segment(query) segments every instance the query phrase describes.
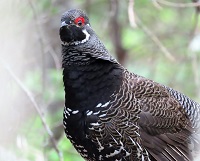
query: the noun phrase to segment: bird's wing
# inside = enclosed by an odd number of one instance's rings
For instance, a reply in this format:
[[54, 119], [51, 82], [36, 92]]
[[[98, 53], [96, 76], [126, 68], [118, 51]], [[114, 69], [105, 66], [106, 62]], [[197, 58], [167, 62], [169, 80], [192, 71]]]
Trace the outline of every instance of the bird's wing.
[[102, 156], [108, 159], [114, 160], [121, 157], [128, 160], [147, 160], [150, 158], [159, 161], [187, 161], [191, 160], [190, 146], [195, 146], [191, 144], [192, 137], [191, 134], [193, 133], [194, 129], [189, 117], [185, 109], [176, 98], [171, 95], [170, 91], [166, 87], [147, 79], [125, 71], [123, 80], [119, 91], [114, 92], [109, 102], [99, 103], [93, 112], [89, 112], [86, 120], [88, 128], [89, 126], [88, 136], [97, 147]]
[[131, 91], [135, 100], [137, 100], [140, 104], [141, 111], [138, 116], [139, 116], [138, 124], [139, 128], [139, 132], [141, 136], [141, 143], [153, 157], [157, 160], [167, 161], [184, 160], [191, 160], [191, 152], [190, 145], [194, 129], [189, 117], [186, 112], [185, 109], [176, 98], [172, 96], [167, 88], [159, 84], [145, 78], [129, 73], [129, 75], [125, 77], [127, 82], [125, 83], [131, 85]]

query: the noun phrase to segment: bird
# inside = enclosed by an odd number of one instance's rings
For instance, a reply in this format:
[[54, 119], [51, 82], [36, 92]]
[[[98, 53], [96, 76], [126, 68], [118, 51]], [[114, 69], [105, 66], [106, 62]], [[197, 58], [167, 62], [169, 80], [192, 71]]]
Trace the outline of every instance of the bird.
[[65, 97], [65, 105], [63, 115], [63, 125], [66, 136], [84, 159], [88, 161], [192, 161], [198, 154], [199, 149], [200, 105], [185, 95], [171, 88], [146, 78], [130, 72], [118, 62], [108, 51], [91, 26], [89, 19], [85, 12], [79, 9], [70, 9], [62, 14], [59, 32], [61, 43], [63, 78]]

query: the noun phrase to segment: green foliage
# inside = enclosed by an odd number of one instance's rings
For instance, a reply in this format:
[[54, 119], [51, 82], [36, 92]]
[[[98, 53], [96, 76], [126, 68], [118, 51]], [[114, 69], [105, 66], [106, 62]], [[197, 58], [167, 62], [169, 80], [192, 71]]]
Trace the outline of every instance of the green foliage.
[[25, 83], [29, 89], [31, 89], [34, 93], [38, 93], [41, 92], [42, 87], [42, 83], [40, 82], [42, 82], [41, 73], [39, 70], [35, 70], [31, 72], [29, 72], [26, 74]]
[[124, 28], [123, 32], [122, 33], [123, 36], [122, 39], [123, 46], [127, 49], [133, 49], [133, 47], [136, 51], [136, 48], [140, 46], [141, 44], [142, 43], [143, 43], [145, 36], [144, 38], [144, 34], [141, 30], [137, 29], [133, 31], [131, 28]]
[[51, 99], [58, 100], [62, 100], [64, 97], [64, 89], [62, 77], [62, 73], [61, 69], [60, 71], [53, 69], [48, 71], [48, 83], [46, 84], [51, 84], [45, 89], [48, 90], [44, 93], [46, 94], [45, 96], [47, 100], [53, 100]]
[[85, 160], [81, 158], [79, 154], [78, 154], [74, 148], [72, 150], [71, 143], [71, 142], [64, 137], [60, 142], [59, 145], [63, 151], [63, 156], [65, 161], [83, 161]]
[[[33, 92], [39, 94], [43, 93], [43, 99], [47, 101], [58, 100], [62, 100], [64, 97], [64, 93], [62, 77], [62, 72], [61, 70], [59, 71], [55, 69], [48, 69], [46, 72], [47, 77], [46, 80], [42, 80], [43, 79], [41, 70], [38, 69], [26, 74], [25, 84], [29, 87], [29, 89]], [[41, 86], [44, 84], [45, 86], [46, 87]], [[46, 82], [43, 83], [43, 81], [44, 81]], [[45, 91], [42, 91], [43, 90]]]

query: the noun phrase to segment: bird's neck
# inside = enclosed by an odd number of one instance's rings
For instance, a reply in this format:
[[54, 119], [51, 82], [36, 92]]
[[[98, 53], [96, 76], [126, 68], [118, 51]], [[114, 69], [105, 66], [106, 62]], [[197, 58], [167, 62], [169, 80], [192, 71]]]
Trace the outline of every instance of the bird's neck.
[[63, 69], [64, 67], [63, 74], [63, 78], [65, 89], [65, 106], [71, 109], [76, 110], [80, 110], [84, 111], [86, 110], [90, 110], [95, 107], [99, 103], [106, 103], [114, 92], [114, 91], [119, 89], [122, 79], [122, 71], [123, 71], [121, 67], [118, 63], [114, 63], [109, 61], [99, 59], [91, 58], [86, 59], [84, 56], [84, 60], [77, 60], [73, 62], [69, 60], [64, 62]]

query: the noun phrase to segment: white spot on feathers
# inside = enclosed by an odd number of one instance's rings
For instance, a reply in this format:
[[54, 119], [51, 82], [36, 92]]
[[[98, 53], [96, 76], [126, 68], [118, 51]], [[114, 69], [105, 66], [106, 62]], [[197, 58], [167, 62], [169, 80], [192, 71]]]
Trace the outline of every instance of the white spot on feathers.
[[97, 142], [99, 146], [99, 148], [98, 149], [100, 153], [104, 148], [101, 144], [98, 138], [96, 137]]
[[97, 126], [101, 125], [97, 122], [98, 123], [89, 123], [93, 126]]
[[72, 114], [76, 114], [80, 111], [78, 110], [74, 111], [72, 111]]
[[102, 103], [100, 103], [95, 107], [101, 107], [102, 105]]
[[110, 102], [111, 101], [107, 102], [103, 105], [100, 107], [107, 107]]
[[94, 112], [92, 111], [91, 111], [87, 113], [87, 116], [89, 116]]

